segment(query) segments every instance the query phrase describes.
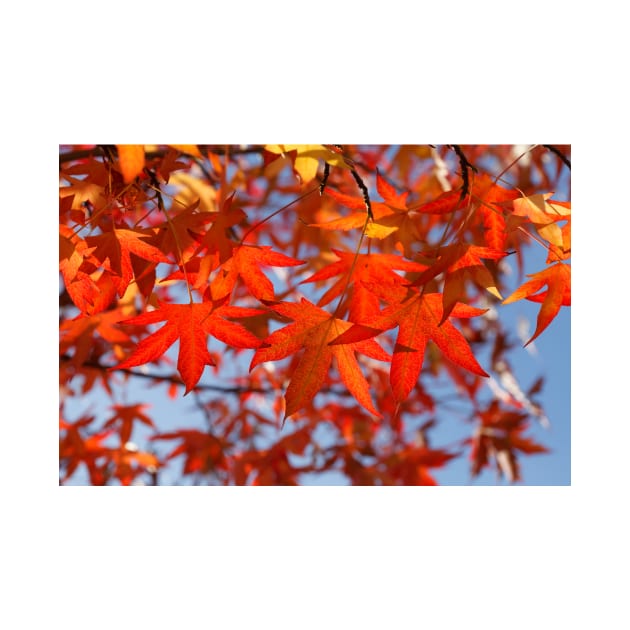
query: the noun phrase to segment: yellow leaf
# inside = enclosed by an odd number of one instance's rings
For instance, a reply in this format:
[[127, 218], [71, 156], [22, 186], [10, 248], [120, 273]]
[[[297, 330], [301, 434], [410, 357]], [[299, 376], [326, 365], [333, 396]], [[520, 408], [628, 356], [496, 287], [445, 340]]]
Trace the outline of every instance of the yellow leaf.
[[514, 215], [524, 217], [528, 217], [535, 226], [540, 236], [549, 242], [549, 243], [558, 247], [562, 247], [563, 243], [562, 229], [554, 222], [570, 216], [570, 209], [560, 204], [546, 201], [552, 196], [552, 193], [545, 194], [537, 194], [513, 200]]
[[188, 206], [199, 200], [199, 210], [203, 212], [213, 212], [217, 211], [217, 191], [204, 179], [194, 177], [183, 171], [176, 171], [171, 174], [169, 184], [176, 187], [175, 199], [183, 204], [183, 206]]
[[371, 238], [382, 239], [397, 231], [400, 226], [398, 225], [386, 225], [382, 223], [378, 222], [372, 222], [367, 225], [365, 233], [367, 237]]
[[302, 183], [307, 184], [315, 178], [319, 165], [319, 161], [322, 160], [333, 166], [348, 168], [343, 158], [343, 156], [327, 148], [323, 145], [309, 145], [285, 144], [283, 145], [266, 145], [265, 149], [272, 153], [283, 154], [295, 151], [297, 155], [294, 162], [294, 168], [299, 175]]
[[137, 176], [141, 174], [145, 165], [145, 154], [144, 145], [117, 145], [120, 167], [123, 177], [124, 182], [127, 184], [132, 182]]

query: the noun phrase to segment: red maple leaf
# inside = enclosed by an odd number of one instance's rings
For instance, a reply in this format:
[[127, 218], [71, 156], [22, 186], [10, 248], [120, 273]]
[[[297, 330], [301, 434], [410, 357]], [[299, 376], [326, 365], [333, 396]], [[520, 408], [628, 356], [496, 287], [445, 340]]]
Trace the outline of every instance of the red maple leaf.
[[192, 390], [199, 380], [205, 365], [214, 365], [214, 361], [208, 351], [207, 338], [208, 334], [235, 348], [257, 348], [260, 344], [260, 340], [242, 326], [223, 318], [228, 317], [247, 317], [260, 314], [262, 310], [229, 306], [216, 307], [210, 301], [199, 304], [175, 304], [159, 303], [159, 309], [119, 322], [123, 324], [145, 325], [164, 321], [168, 322], [161, 329], [142, 340], [130, 356], [112, 369], [124, 369], [144, 364], [160, 358], [178, 338], [179, 339], [178, 370], [186, 387], [185, 395]]
[[152, 437], [151, 440], [181, 440], [181, 443], [177, 446], [165, 457], [168, 461], [181, 455], [185, 455], [183, 474], [201, 473], [205, 474], [218, 467], [224, 468], [224, 455], [222, 442], [212, 434], [193, 429], [183, 429], [175, 432], [162, 434]]
[[137, 420], [150, 427], [155, 428], [153, 421], [143, 412], [150, 407], [146, 404], [136, 404], [134, 405], [113, 405], [112, 410], [116, 413], [104, 424], [104, 428], [117, 427], [120, 435], [120, 442], [124, 446], [129, 440], [133, 431], [134, 422]]
[[[388, 306], [378, 315], [361, 324], [355, 324], [344, 334], [333, 340], [331, 344], [350, 343], [370, 338], [395, 327], [399, 328], [392, 360], [390, 375], [390, 382], [395, 399], [400, 402], [406, 399], [415, 385], [419, 377], [427, 342], [431, 339], [451, 362], [481, 376], [488, 376], [476, 360], [468, 343], [460, 331], [449, 320], [443, 321], [442, 295], [438, 293], [421, 294], [414, 287], [410, 296], [404, 302]], [[451, 315], [455, 317], [474, 317], [486, 311], [462, 304], [458, 304], [453, 307]]]
[[161, 250], [145, 241], [154, 238], [154, 232], [149, 229], [137, 229], [133, 230], [113, 228], [112, 230], [96, 236], [89, 236], [84, 240], [88, 246], [93, 248], [92, 256], [101, 262], [104, 268], [112, 273], [117, 286], [117, 292], [119, 296], [123, 295], [134, 275], [131, 259], [131, 254], [148, 261], [156, 263], [171, 261]]
[[90, 482], [94, 485], [103, 485], [106, 479], [105, 472], [105, 459], [112, 450], [102, 444], [112, 433], [112, 431], [103, 431], [84, 437], [82, 430], [92, 424], [94, 417], [83, 417], [73, 423], [60, 420], [60, 429], [65, 430], [65, 434], [59, 438], [59, 460], [66, 465], [66, 473], [62, 479], [64, 481], [71, 477], [78, 466], [82, 463], [87, 467], [90, 477]]
[[546, 448], [521, 434], [528, 428], [527, 414], [505, 410], [500, 407], [500, 402], [494, 399], [485, 410], [478, 412], [480, 423], [475, 435], [469, 442], [473, 446], [470, 455], [473, 476], [478, 476], [484, 467], [490, 466], [490, 458], [495, 459], [497, 470], [502, 474], [506, 476], [509, 481], [520, 481], [520, 471], [516, 451], [528, 454], [548, 452]]
[[406, 260], [401, 255], [387, 254], [358, 254], [333, 250], [338, 260], [321, 269], [301, 283], [318, 282], [338, 276], [338, 279], [318, 301], [318, 306], [324, 306], [341, 295], [351, 285], [351, 292], [349, 303], [349, 320], [358, 323], [370, 316], [379, 313], [380, 299], [385, 300], [393, 290], [410, 283], [393, 270], [416, 272], [425, 270], [427, 266]]
[[116, 299], [117, 284], [110, 273], [99, 270], [90, 274], [83, 271], [79, 271], [73, 281], [66, 285], [67, 292], [72, 301], [82, 313], [89, 315], [95, 314], [105, 310]]
[[[528, 275], [531, 279], [521, 286], [503, 301], [505, 305], [524, 298], [542, 304], [537, 320], [537, 325], [534, 335], [527, 341], [526, 346], [540, 335], [557, 315], [561, 306], [571, 306], [571, 268], [570, 264], [559, 262], [536, 274]], [[537, 293], [544, 286], [548, 286], [548, 290]]]
[[411, 444], [389, 455], [385, 455], [381, 460], [384, 465], [383, 477], [386, 484], [421, 485], [437, 485], [436, 481], [429, 471], [430, 468], [441, 468], [458, 455], [440, 449], [431, 449], [425, 446]]
[[280, 360], [303, 349], [305, 349], [293, 373], [285, 395], [286, 406], [285, 419], [309, 403], [325, 382], [333, 357], [335, 357], [338, 370], [343, 382], [358, 402], [366, 409], [375, 415], [381, 417], [372, 402], [367, 381], [362, 373], [354, 353], [359, 352], [378, 360], [387, 361], [391, 357], [372, 339], [333, 346], [329, 343], [351, 327], [351, 323], [337, 318], [303, 298], [300, 304], [290, 303], [279, 303], [271, 307], [276, 313], [294, 320], [294, 323], [274, 332], [265, 339], [262, 346], [257, 350], [252, 360], [250, 370], [262, 362]]
[[[194, 257], [187, 262], [184, 267], [175, 271], [166, 277], [164, 281], [184, 279], [190, 283], [191, 287], [198, 290], [214, 301], [218, 301], [230, 295], [240, 277], [251, 295], [264, 302], [276, 302], [273, 284], [261, 270], [260, 266], [269, 266], [280, 267], [302, 265], [305, 261], [298, 260], [272, 250], [270, 246], [264, 246], [240, 245], [233, 248], [233, 255], [220, 265], [218, 252], [200, 257]], [[216, 268], [216, 274], [209, 284], [209, 279], [211, 274]]]
[[213, 213], [208, 213], [212, 220], [212, 224], [206, 233], [200, 240], [200, 245], [199, 250], [206, 249], [209, 256], [218, 252], [219, 262], [223, 263], [232, 256], [233, 248], [237, 243], [229, 237], [233, 227], [243, 221], [247, 216], [243, 210], [239, 208], [232, 208], [232, 203], [235, 195], [234, 191], [225, 201], [219, 212]]
[[496, 286], [496, 282], [488, 269], [482, 262], [480, 258], [498, 260], [506, 256], [506, 252], [478, 246], [466, 243], [455, 243], [438, 249], [435, 259], [437, 261], [418, 277], [413, 284], [417, 286], [424, 285], [439, 274], [444, 273], [443, 303], [443, 310], [442, 321], [446, 320], [457, 302], [463, 302], [467, 301], [466, 288], [466, 281], [470, 279], [499, 299], [503, 299]]
[[505, 250], [508, 230], [505, 216], [506, 212], [503, 206], [509, 201], [516, 199], [519, 195], [518, 190], [510, 190], [499, 185], [487, 174], [475, 177], [471, 191], [472, 199], [472, 206], [474, 210], [473, 221], [481, 223], [484, 229], [484, 240], [488, 247], [498, 250]]
[[205, 233], [205, 226], [212, 221], [213, 213], [204, 212], [197, 210], [201, 201], [197, 200], [179, 212], [171, 216], [173, 209], [169, 211], [167, 219], [158, 226], [158, 235], [155, 240], [162, 252], [171, 253], [180, 264], [188, 262], [199, 247], [200, 242]]
[[251, 294], [259, 300], [265, 302], [275, 302], [275, 296], [272, 282], [263, 274], [259, 267], [264, 266], [284, 267], [302, 265], [305, 261], [295, 259], [272, 250], [270, 246], [264, 246], [260, 247], [248, 245], [241, 245], [233, 249], [232, 257], [226, 261], [218, 271], [216, 276], [211, 284], [211, 295], [214, 300], [218, 300], [230, 295], [236, 283], [238, 277], [240, 276]]
[[60, 355], [66, 354], [71, 349], [75, 349], [71, 361], [73, 365], [78, 366], [84, 363], [94, 349], [97, 334], [115, 347], [119, 345], [124, 346], [133, 344], [131, 338], [116, 325], [122, 317], [128, 315], [123, 306], [109, 311], [99, 312], [92, 315], [81, 314], [74, 318], [64, 321], [60, 327], [60, 338], [59, 349]]

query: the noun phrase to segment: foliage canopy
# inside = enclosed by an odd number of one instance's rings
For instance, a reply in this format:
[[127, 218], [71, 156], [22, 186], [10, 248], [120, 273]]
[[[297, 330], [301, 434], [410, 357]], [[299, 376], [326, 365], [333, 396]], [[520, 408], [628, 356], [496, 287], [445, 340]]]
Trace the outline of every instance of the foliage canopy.
[[[571, 305], [571, 199], [554, 197], [555, 190], [569, 190], [570, 146], [522, 146], [154, 145], [76, 145], [60, 147], [60, 483], [74, 482], [83, 473], [91, 484], [159, 483], [160, 472], [175, 459], [183, 483], [298, 485], [303, 475], [337, 470], [352, 485], [435, 484], [434, 471], [459, 457], [469, 457], [471, 477], [490, 467], [510, 481], [520, 481], [519, 457], [547, 451], [528, 434], [531, 423], [546, 419], [536, 398], [545, 384], [541, 378], [524, 391], [512, 366], [514, 353], [523, 352], [501, 317], [503, 306], [524, 299], [540, 305], [532, 341], [549, 329], [560, 310]], [[181, 403], [182, 413], [171, 419], [167, 431], [158, 426], [147, 401], [128, 402], [132, 384], [143, 381]], [[455, 396], [468, 431], [456, 444], [434, 447], [430, 436], [437, 425], [454, 421], [446, 401]], [[97, 392], [112, 400], [107, 417], [92, 416], [88, 399]], [[529, 247], [545, 248], [545, 268], [528, 269]], [[507, 294], [509, 273], [518, 272], [521, 286]], [[201, 422], [190, 418], [190, 399]]]

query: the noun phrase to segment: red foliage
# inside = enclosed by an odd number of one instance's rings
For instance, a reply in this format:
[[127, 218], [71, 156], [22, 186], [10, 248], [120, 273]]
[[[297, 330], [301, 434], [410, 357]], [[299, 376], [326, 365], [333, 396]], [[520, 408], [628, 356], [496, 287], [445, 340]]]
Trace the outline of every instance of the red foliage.
[[[90, 484], [159, 483], [159, 475], [181, 462], [181, 477], [197, 483], [242, 484], [301, 484], [304, 475], [335, 471], [351, 483], [367, 485], [436, 484], [433, 471], [468, 453], [473, 477], [492, 466], [511, 482], [521, 480], [519, 457], [547, 450], [523, 434], [544, 412], [530, 398], [541, 388], [541, 380], [525, 394], [509, 365], [508, 353], [522, 351], [506, 341], [510, 333], [501, 320], [501, 305], [524, 299], [540, 304], [536, 329], [528, 344], [549, 327], [561, 308], [570, 306], [571, 200], [553, 200], [552, 192], [568, 168], [567, 148], [531, 147], [529, 161], [515, 160], [509, 146], [379, 147], [312, 145], [275, 145], [244, 147], [118, 145], [86, 147], [61, 147], [59, 248], [60, 292], [60, 483], [74, 482], [82, 473]], [[127, 399], [141, 379], [174, 400], [190, 393], [207, 428], [192, 427], [183, 412], [165, 424], [145, 401], [120, 404], [121, 389]], [[429, 447], [429, 433], [450, 417], [442, 401], [445, 381], [470, 410], [471, 434], [453, 446]], [[527, 247], [545, 248], [546, 262], [504, 300], [511, 259], [523, 273]], [[85, 399], [85, 412], [73, 420], [67, 417], [69, 398]], [[98, 417], [89, 406], [99, 397], [111, 400], [109, 416]], [[212, 378], [204, 379], [205, 366], [212, 367]]]

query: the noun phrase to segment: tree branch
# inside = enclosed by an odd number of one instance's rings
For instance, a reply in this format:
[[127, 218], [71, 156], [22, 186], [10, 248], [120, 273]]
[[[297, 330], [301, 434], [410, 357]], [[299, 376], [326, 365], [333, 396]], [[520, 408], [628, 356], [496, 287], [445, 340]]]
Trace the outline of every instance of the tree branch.
[[[65, 163], [87, 158], [92, 157], [106, 157], [106, 152], [101, 144], [90, 149], [79, 149], [60, 153], [59, 158], [60, 165]], [[251, 145], [253, 146], [231, 147], [229, 151], [230, 155], [236, 155], [262, 153], [263, 149], [262, 145]], [[208, 152], [223, 155], [227, 152], [225, 146], [212, 145], [196, 145], [202, 154]], [[158, 149], [153, 151], [147, 151], [145, 155], [149, 159], [166, 156], [167, 149]], [[118, 154], [115, 145], [109, 145], [115, 154]]]

